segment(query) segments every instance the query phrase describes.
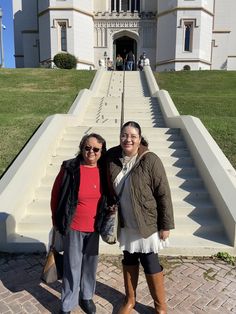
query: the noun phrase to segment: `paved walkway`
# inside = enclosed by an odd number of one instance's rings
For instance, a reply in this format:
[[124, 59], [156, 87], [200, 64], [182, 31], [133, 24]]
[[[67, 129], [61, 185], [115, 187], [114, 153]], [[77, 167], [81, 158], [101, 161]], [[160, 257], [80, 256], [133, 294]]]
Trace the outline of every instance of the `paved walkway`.
[[[165, 281], [167, 293], [169, 314], [212, 313], [236, 313], [236, 268], [218, 260], [195, 258], [177, 258], [163, 257], [162, 263], [165, 268]], [[23, 313], [58, 313], [60, 306], [60, 295], [61, 283], [59, 282], [48, 286], [40, 282], [40, 275], [44, 259], [44, 255], [4, 255], [0, 254], [0, 313]], [[94, 299], [97, 304], [97, 314], [116, 314], [123, 297], [123, 283], [121, 265], [121, 260], [119, 256], [101, 256], [98, 269], [96, 294]], [[137, 301], [136, 310], [132, 313], [149, 314], [153, 313], [152, 302], [146, 283], [144, 275], [141, 271], [137, 293]], [[83, 313], [79, 308], [72, 312], [77, 314]]]

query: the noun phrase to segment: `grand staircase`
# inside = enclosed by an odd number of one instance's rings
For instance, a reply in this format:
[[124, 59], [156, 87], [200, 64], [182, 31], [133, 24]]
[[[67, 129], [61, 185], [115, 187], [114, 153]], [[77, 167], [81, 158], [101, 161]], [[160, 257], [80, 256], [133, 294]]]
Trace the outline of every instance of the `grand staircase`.
[[[77, 153], [80, 140], [84, 134], [95, 132], [99, 133], [106, 139], [108, 148], [118, 144], [120, 126], [122, 116], [124, 121], [133, 120], [141, 125], [144, 137], [148, 140], [150, 147], [161, 159], [164, 165], [170, 184], [174, 209], [175, 222], [176, 228], [171, 232], [170, 247], [163, 250], [161, 254], [180, 255], [210, 255], [219, 251], [227, 250], [231, 248], [216, 210], [205, 187], [179, 129], [171, 129], [166, 126], [156, 97], [151, 97], [145, 77], [143, 72], [115, 72], [104, 72], [98, 89], [92, 96], [87, 106], [84, 118], [82, 122], [64, 129], [62, 136], [58, 140], [57, 148], [53, 151], [42, 176], [41, 181], [25, 211], [25, 215], [16, 226], [16, 234], [12, 235], [12, 242], [31, 242], [30, 250], [38, 250], [38, 242], [47, 245], [51, 226], [50, 197], [51, 188], [63, 160], [73, 158]], [[100, 253], [120, 253], [118, 245], [110, 246], [101, 241], [100, 248]], [[122, 100], [124, 105], [122, 113]]]

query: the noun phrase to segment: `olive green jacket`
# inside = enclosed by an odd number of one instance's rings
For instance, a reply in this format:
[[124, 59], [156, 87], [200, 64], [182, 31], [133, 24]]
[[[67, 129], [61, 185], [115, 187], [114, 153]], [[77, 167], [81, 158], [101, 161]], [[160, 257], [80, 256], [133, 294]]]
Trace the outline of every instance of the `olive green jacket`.
[[[174, 228], [173, 206], [172, 205], [170, 190], [164, 167], [159, 157], [152, 152], [148, 151], [147, 147], [141, 145], [139, 149], [137, 162], [132, 169], [130, 175], [130, 179], [131, 187], [130, 185], [131, 200], [135, 216], [137, 220], [139, 231], [144, 238], [148, 237], [159, 230], [169, 230]], [[110, 149], [107, 153], [108, 179], [108, 185], [111, 196], [114, 192], [113, 183], [122, 168], [121, 157], [122, 159], [122, 151], [121, 146], [117, 146]]]

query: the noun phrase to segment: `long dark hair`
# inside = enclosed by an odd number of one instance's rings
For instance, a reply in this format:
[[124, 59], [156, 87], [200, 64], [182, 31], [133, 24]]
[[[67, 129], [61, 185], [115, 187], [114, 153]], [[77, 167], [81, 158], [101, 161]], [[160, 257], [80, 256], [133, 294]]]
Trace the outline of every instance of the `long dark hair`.
[[141, 144], [144, 146], [148, 147], [148, 142], [142, 135], [141, 127], [140, 126], [137, 122], [133, 121], [129, 121], [124, 124], [123, 125], [121, 129], [120, 134], [122, 133], [125, 127], [129, 126], [134, 128], [138, 130], [138, 133], [141, 139]]
[[84, 135], [80, 142], [79, 147], [79, 154], [77, 154], [81, 156], [81, 154], [86, 142], [89, 138], [96, 138], [98, 142], [98, 143], [102, 144], [101, 157], [106, 153], [106, 142], [104, 138], [100, 135], [95, 133], [90, 133], [92, 134], [88, 134]]

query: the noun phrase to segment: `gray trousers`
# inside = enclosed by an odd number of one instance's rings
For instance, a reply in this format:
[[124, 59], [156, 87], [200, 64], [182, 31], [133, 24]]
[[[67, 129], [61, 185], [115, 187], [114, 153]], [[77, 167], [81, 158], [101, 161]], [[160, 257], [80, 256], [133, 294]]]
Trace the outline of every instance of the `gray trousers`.
[[62, 303], [62, 310], [66, 312], [71, 311], [79, 304], [79, 299], [86, 299], [84, 300], [92, 299], [95, 291], [96, 281], [96, 273], [98, 261], [99, 234], [96, 232], [89, 233], [70, 230], [65, 237], [64, 248], [64, 269], [62, 283], [62, 293], [61, 297]]

